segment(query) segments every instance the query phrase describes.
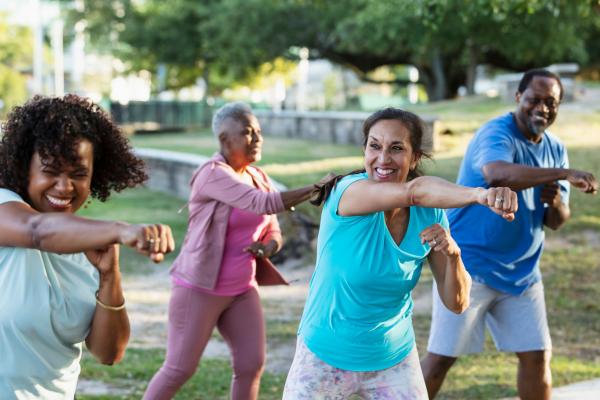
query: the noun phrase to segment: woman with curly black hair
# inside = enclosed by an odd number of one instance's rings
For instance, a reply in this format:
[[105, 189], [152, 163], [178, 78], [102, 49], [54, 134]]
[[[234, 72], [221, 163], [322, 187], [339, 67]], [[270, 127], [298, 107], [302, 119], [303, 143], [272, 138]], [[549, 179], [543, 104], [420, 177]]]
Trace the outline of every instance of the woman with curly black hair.
[[144, 163], [134, 156], [127, 140], [104, 112], [89, 100], [75, 95], [68, 95], [63, 98], [36, 97], [21, 106], [15, 107], [2, 127], [3, 136], [0, 142], [0, 301], [0, 397], [22, 399], [73, 399], [80, 368], [79, 363], [84, 339], [90, 353], [103, 364], [114, 364], [122, 359], [129, 336], [129, 322], [124, 306], [119, 266], [119, 244], [124, 244], [158, 262], [175, 247], [170, 228], [164, 225], [132, 225], [121, 222], [93, 220], [74, 215], [90, 196], [104, 202], [113, 190], [117, 192], [142, 183], [148, 178], [143, 169]]

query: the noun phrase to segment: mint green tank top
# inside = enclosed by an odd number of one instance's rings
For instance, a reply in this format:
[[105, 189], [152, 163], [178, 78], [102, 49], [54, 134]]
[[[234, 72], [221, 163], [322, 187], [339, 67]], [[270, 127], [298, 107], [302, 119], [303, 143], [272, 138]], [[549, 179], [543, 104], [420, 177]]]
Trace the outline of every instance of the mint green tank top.
[[[73, 400], [79, 373], [82, 344], [89, 332], [95, 309], [95, 292], [99, 286], [98, 270], [91, 265], [83, 253], [67, 255], [60, 255], [32, 249], [0, 247], [0, 398], [26, 400]], [[0, 205], [9, 202], [25, 203], [19, 195], [6, 189], [0, 189]]]

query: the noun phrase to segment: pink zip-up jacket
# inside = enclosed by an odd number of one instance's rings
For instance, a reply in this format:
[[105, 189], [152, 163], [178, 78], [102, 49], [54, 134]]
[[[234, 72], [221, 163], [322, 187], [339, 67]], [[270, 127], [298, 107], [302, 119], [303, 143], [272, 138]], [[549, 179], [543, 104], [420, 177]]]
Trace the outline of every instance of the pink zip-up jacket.
[[[181, 251], [169, 271], [171, 275], [176, 277], [190, 285], [203, 289], [213, 291], [216, 285], [221, 265], [228, 222], [233, 207], [261, 215], [271, 215], [271, 220], [261, 235], [261, 241], [266, 242], [273, 239], [281, 243], [281, 231], [275, 214], [285, 210], [281, 196], [267, 176], [260, 168], [253, 166], [247, 168], [259, 190], [243, 182], [220, 153], [216, 152], [209, 161], [198, 167], [192, 176], [189, 210], [188, 230]], [[269, 284], [287, 284], [270, 262], [257, 258], [257, 278], [265, 272], [258, 269], [272, 269], [266, 273], [277, 282]]]

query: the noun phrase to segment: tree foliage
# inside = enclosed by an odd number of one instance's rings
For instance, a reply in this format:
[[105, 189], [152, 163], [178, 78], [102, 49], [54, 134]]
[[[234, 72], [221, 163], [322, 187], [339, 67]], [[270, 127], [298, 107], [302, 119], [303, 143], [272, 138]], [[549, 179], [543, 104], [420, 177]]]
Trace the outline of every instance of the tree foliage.
[[33, 40], [30, 30], [26, 28], [7, 24], [5, 15], [0, 14], [0, 98], [4, 104], [4, 108], [0, 114], [5, 115], [13, 106], [27, 98], [27, 92], [25, 80], [20, 71], [31, 64], [33, 51], [32, 46]]
[[[454, 96], [459, 86], [467, 84], [472, 90], [476, 65], [483, 63], [509, 70], [520, 71], [559, 62], [591, 63], [598, 57], [597, 45], [590, 42], [597, 39], [600, 28], [597, 0], [347, 0], [207, 0], [200, 2], [193, 0], [117, 0], [88, 1], [83, 12], [71, 14], [71, 20], [86, 19], [89, 35], [98, 45], [109, 43], [120, 58], [130, 60], [133, 68], [154, 70], [157, 62], [164, 62], [179, 69], [181, 76], [212, 75], [221, 87], [255, 76], [261, 65], [281, 57], [293, 60], [299, 59], [292, 49], [302, 47], [311, 48], [311, 58], [325, 58], [353, 69], [362, 79], [369, 80], [371, 71], [383, 65], [411, 64], [419, 69], [421, 82], [426, 86], [430, 99], [437, 100]], [[395, 79], [396, 83], [406, 83], [405, 79]]]

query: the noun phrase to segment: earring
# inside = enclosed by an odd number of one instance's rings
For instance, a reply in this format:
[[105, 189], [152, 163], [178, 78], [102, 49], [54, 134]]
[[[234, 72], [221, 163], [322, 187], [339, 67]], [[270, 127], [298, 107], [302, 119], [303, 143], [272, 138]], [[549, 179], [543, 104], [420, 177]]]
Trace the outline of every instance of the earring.
[[83, 207], [86, 209], [87, 209], [89, 204], [91, 204], [92, 200], [93, 200], [91, 196], [89, 196], [87, 202], [87, 204]]

